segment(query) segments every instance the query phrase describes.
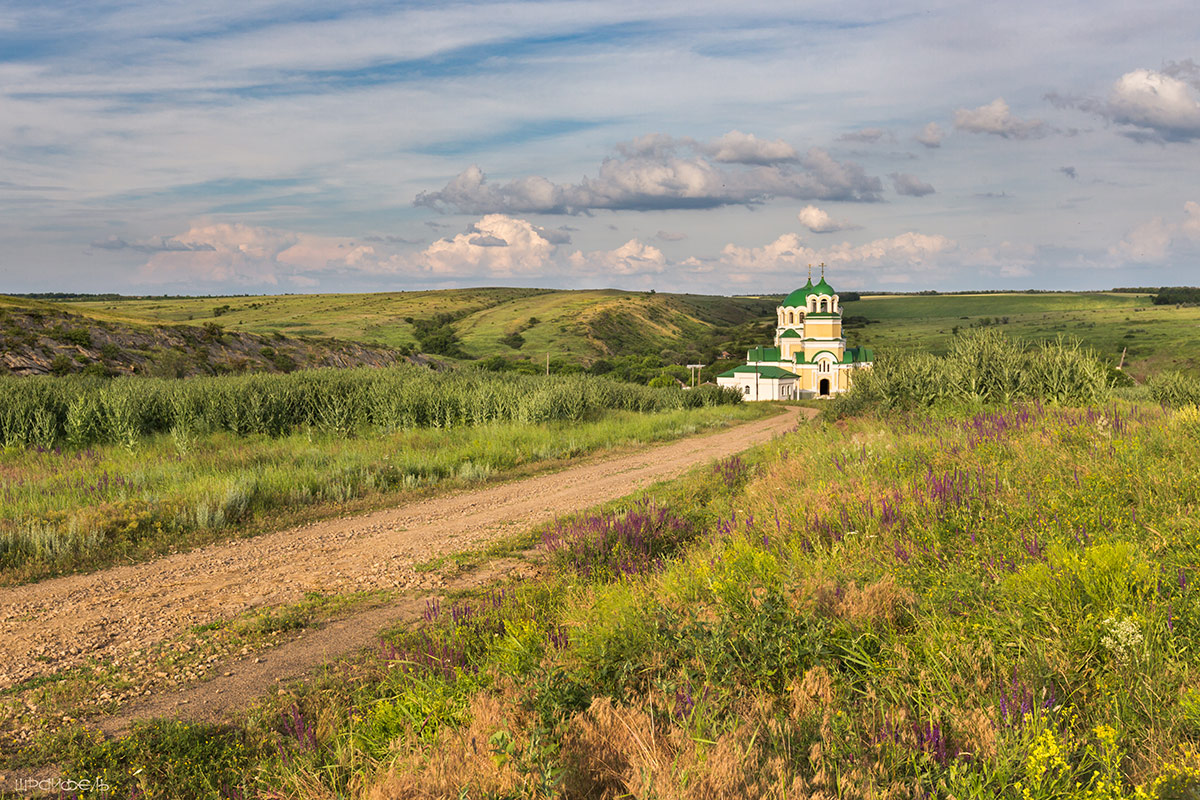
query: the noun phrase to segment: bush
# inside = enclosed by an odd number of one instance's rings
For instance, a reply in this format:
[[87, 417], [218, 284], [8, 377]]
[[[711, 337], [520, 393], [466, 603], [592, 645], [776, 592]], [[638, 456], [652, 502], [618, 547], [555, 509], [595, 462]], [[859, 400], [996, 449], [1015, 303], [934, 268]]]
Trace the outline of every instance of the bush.
[[1150, 392], [1153, 399], [1164, 406], [1179, 407], [1193, 405], [1200, 405], [1200, 381], [1196, 378], [1177, 371], [1169, 371], [1156, 376], [1150, 382]]
[[998, 330], [986, 328], [956, 338], [949, 353], [942, 357], [927, 353], [885, 354], [868, 370], [857, 372], [851, 391], [834, 401], [829, 413], [840, 416], [878, 406], [890, 409], [908, 409], [953, 403], [984, 404], [990, 403], [1005, 404], [1020, 400], [1039, 400], [1060, 403], [1090, 403], [1101, 399], [1111, 387], [1107, 367], [1091, 353], [1081, 349], [1078, 344], [1061, 340], [1032, 344], [1009, 338]]

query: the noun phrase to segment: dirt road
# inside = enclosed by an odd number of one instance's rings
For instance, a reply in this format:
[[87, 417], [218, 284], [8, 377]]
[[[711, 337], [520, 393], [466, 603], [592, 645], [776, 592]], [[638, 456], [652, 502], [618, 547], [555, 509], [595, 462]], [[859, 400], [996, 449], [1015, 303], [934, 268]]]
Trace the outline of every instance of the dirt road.
[[[144, 563], [0, 590], [0, 640], [4, 643], [0, 674], [0, 689], [36, 676], [53, 674], [90, 658], [113, 659], [178, 634], [192, 626], [231, 618], [251, 608], [296, 602], [309, 591], [338, 592], [384, 588], [439, 589], [443, 580], [435, 574], [416, 572], [414, 566], [438, 556], [453, 553], [562, 515], [628, 494], [654, 482], [670, 478], [703, 461], [729, 456], [794, 428], [803, 409], [789, 409], [779, 415], [615, 457], [598, 457], [562, 470], [476, 490], [456, 492], [357, 517], [333, 519], [251, 538], [211, 545]], [[315, 644], [312, 658], [328, 658], [331, 643]], [[372, 634], [387, 624], [378, 610], [371, 617]], [[303, 652], [293, 661], [304, 662]]]

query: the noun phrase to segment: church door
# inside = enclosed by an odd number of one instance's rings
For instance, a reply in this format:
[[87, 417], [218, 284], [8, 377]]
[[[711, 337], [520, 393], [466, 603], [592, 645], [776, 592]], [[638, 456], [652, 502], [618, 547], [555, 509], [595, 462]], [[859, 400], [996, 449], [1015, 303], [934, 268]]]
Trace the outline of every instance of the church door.
[[820, 396], [828, 396], [830, 392], [830, 383], [829, 379], [821, 379], [819, 383], [819, 392]]

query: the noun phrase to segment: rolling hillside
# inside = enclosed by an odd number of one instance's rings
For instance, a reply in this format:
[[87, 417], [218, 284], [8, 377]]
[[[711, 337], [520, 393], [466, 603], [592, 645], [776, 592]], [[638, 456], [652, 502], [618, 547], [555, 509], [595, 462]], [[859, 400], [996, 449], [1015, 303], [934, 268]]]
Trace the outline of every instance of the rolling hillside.
[[326, 367], [381, 366], [403, 360], [403, 355], [390, 349], [345, 341], [300, 339], [280, 334], [267, 336], [241, 331], [228, 331], [214, 323], [190, 326], [121, 321], [114, 315], [78, 314], [60, 304], [0, 296], [0, 374], [30, 375], [83, 373], [104, 376], [136, 374], [172, 377], [245, 372], [289, 372], [300, 368]]
[[546, 353], [588, 363], [605, 355], [656, 354], [663, 350], [684, 350], [701, 340], [736, 339], [732, 328], [768, 319], [775, 305], [772, 299], [736, 298], [598, 290], [568, 291], [497, 288], [346, 295], [304, 295], [104, 301], [71, 304], [75, 309], [101, 319], [199, 325], [216, 322], [230, 329], [265, 335], [278, 333], [329, 336], [391, 347], [419, 347], [417, 324], [445, 314], [467, 357], [498, 355], [541, 357]]
[[[436, 331], [456, 337], [460, 356], [542, 359], [549, 353], [554, 359], [586, 364], [615, 355], [661, 355], [666, 363], [683, 363], [694, 356], [711, 364], [723, 349], [738, 357], [746, 347], [769, 339], [777, 296], [754, 298], [595, 290], [574, 291], [498, 288], [344, 295], [301, 295], [99, 301], [70, 304], [73, 309], [106, 321], [200, 325], [216, 322], [229, 330], [265, 335], [330, 336], [374, 345], [437, 352], [419, 343], [420, 328], [440, 319]], [[972, 294], [968, 295], [875, 295], [845, 304], [848, 340], [882, 352], [901, 348], [944, 352], [956, 330], [998, 324], [1008, 335], [1032, 339], [1076, 338], [1115, 365], [1125, 351], [1125, 371], [1139, 379], [1166, 368], [1200, 369], [1200, 307], [1153, 306], [1149, 294], [1109, 293]]]

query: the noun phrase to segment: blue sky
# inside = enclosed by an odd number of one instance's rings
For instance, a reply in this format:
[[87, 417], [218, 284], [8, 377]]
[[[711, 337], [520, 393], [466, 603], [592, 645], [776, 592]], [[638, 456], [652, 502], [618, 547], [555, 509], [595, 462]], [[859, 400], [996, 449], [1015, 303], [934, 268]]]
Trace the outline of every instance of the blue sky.
[[881, 289], [1086, 288], [1200, 283], [1200, 22], [1187, 2], [661, 3], [94, 2], [37, 4], [0, 0], [0, 291], [99, 291], [185, 293], [387, 290], [482, 285], [627, 288], [730, 293], [790, 290], [811, 264], [825, 261], [836, 287]]

